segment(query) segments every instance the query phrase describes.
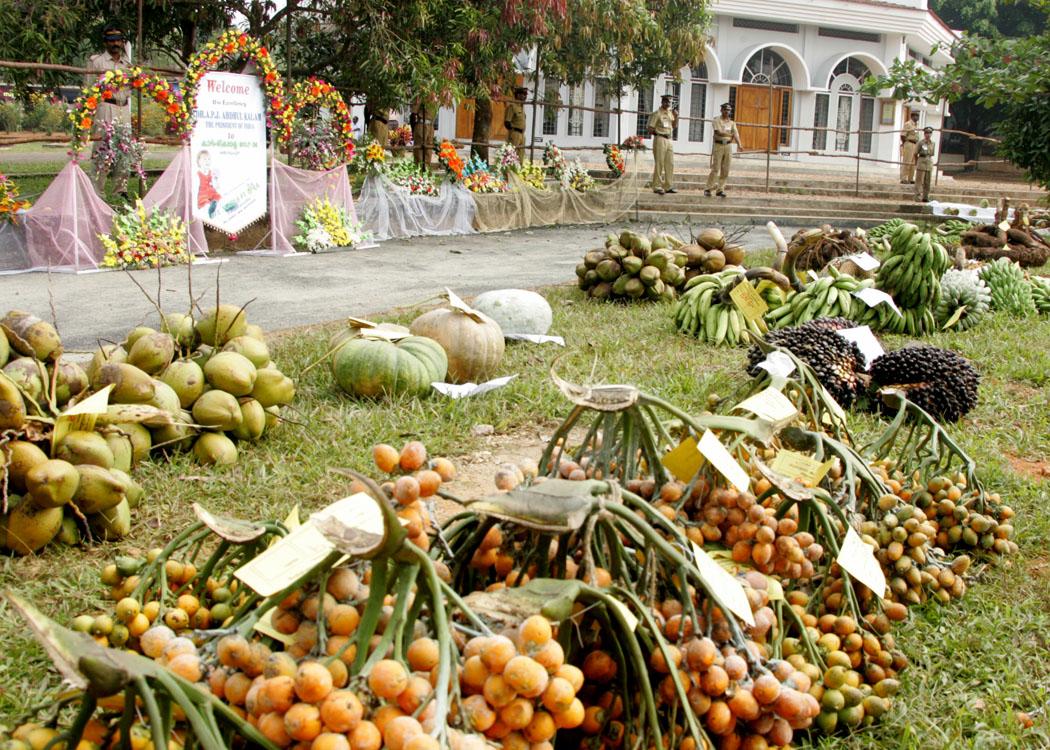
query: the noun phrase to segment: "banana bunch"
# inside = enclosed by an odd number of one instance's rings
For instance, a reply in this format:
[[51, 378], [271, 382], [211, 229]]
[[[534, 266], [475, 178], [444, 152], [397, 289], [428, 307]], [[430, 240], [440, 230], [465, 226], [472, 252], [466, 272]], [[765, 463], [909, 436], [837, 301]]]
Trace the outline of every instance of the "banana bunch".
[[890, 220], [865, 231], [864, 236], [872, 247], [876, 245], [883, 246], [884, 240], [886, 240], [906, 223], [903, 219], [895, 218]]
[[1050, 315], [1050, 280], [1044, 277], [1032, 276], [1030, 280], [1031, 288], [1031, 294], [1034, 303], [1038, 311], [1041, 315]]
[[864, 310], [854, 319], [858, 326], [867, 325], [874, 331], [915, 336], [920, 336], [932, 333], [938, 330], [933, 306], [924, 306], [920, 308], [900, 308], [901, 315], [897, 315], [888, 304], [881, 304], [873, 308], [868, 308], [863, 302], [858, 302]]
[[675, 324], [678, 331], [696, 337], [701, 341], [716, 346], [734, 346], [752, 343], [752, 335], [761, 335], [761, 330], [756, 321], [746, 319], [737, 307], [728, 297], [728, 293], [742, 278], [739, 271], [734, 270], [697, 276], [686, 282], [686, 290], [676, 303], [674, 311]]
[[865, 303], [853, 298], [853, 293], [861, 289], [873, 287], [875, 283], [873, 279], [861, 280], [841, 272], [832, 266], [828, 266], [829, 275], [820, 278], [810, 283], [800, 292], [792, 294], [783, 305], [771, 310], [765, 317], [768, 326], [777, 329], [799, 325], [818, 318], [829, 317], [841, 317], [854, 319], [866, 309]]
[[927, 309], [936, 307], [940, 296], [940, 280], [951, 264], [951, 258], [943, 246], [928, 233], [922, 232], [914, 224], [906, 223], [896, 229], [890, 236], [890, 256], [884, 260], [876, 275], [876, 284], [878, 288], [892, 295], [899, 307], [918, 310], [920, 319], [926, 317], [920, 313]]
[[1038, 308], [1033, 297], [1033, 286], [1026, 280], [1025, 275], [1019, 264], [1004, 257], [986, 264], [979, 269], [978, 275], [987, 285], [990, 291], [991, 309], [1004, 311], [1015, 317], [1024, 317], [1036, 312]]

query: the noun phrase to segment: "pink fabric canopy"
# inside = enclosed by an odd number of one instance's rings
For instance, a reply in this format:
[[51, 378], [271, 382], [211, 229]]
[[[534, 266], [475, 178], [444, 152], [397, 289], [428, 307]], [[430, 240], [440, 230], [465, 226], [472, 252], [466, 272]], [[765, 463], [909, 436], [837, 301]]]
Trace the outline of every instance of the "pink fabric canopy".
[[25, 215], [27, 252], [29, 262], [27, 270], [82, 271], [97, 269], [106, 253], [98, 235], [111, 232], [114, 211], [96, 194], [91, 180], [78, 164], [71, 161], [60, 172], [36, 202]]
[[190, 180], [194, 177], [191, 167], [190, 150], [188, 144], [183, 147], [144, 197], [143, 204], [148, 209], [159, 208], [168, 210], [181, 218], [189, 228], [189, 250], [195, 255], [207, 255], [208, 248], [205, 236], [203, 222], [194, 218], [191, 208], [192, 193]]
[[271, 176], [272, 186], [271, 216], [274, 251], [281, 254], [291, 254], [297, 252], [292, 240], [299, 231], [294, 223], [300, 218], [304, 207], [314, 200], [327, 198], [331, 203], [346, 210], [356, 223], [358, 219], [345, 165], [340, 165], [330, 170], [320, 171], [302, 170], [273, 159]]

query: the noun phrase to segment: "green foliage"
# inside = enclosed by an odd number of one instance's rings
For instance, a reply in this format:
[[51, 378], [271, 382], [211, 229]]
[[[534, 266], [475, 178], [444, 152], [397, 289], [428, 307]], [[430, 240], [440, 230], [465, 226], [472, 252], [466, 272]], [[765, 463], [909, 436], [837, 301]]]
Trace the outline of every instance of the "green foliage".
[[17, 131], [21, 129], [23, 118], [23, 112], [21, 106], [15, 102], [4, 102], [0, 104], [0, 131]]
[[1050, 187], [1050, 102], [1050, 94], [1042, 94], [1020, 102], [1012, 103], [1006, 106], [1003, 120], [999, 123], [996, 131], [1001, 140], [999, 151], [1003, 156], [1024, 170], [1028, 179]]

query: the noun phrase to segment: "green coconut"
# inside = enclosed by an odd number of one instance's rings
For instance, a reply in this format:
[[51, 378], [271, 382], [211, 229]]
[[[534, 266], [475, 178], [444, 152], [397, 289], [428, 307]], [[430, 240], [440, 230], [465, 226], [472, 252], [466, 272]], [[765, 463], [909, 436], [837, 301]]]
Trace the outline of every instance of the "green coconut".
[[194, 425], [193, 416], [187, 411], [183, 410], [176, 414], [172, 423], [155, 429], [153, 433], [153, 441], [155, 446], [164, 451], [173, 452], [187, 450], [191, 447], [198, 430]]
[[191, 360], [175, 360], [159, 376], [160, 380], [169, 386], [177, 395], [181, 408], [188, 408], [203, 394], [206, 383], [204, 373], [200, 365]]
[[154, 375], [160, 372], [171, 363], [175, 355], [176, 347], [175, 339], [168, 333], [154, 332], [140, 336], [128, 350], [127, 363], [135, 366], [149, 374]]
[[193, 447], [193, 454], [199, 462], [206, 465], [213, 465], [217, 464], [230, 465], [236, 463], [238, 455], [236, 445], [225, 434], [216, 432], [205, 432], [198, 438]]
[[61, 360], [55, 365], [57, 372], [55, 395], [56, 405], [61, 407], [68, 403], [72, 398], [87, 390], [91, 384], [85, 369], [75, 362]]
[[6, 335], [0, 330], [0, 367], [3, 367], [7, 362], [10, 356], [10, 345]]
[[136, 508], [139, 504], [144, 493], [143, 489], [132, 477], [122, 470], [112, 469], [109, 471], [124, 484], [125, 498], [132, 509]]
[[257, 371], [257, 377], [251, 393], [252, 397], [257, 400], [265, 407], [291, 404], [295, 394], [295, 386], [293, 381], [278, 370], [269, 368], [265, 368]]
[[50, 324], [24, 311], [11, 310], [0, 321], [0, 328], [4, 333], [13, 349], [23, 355], [33, 357], [40, 360], [56, 359], [62, 352], [61, 340], [55, 328]]
[[249, 336], [265, 343], [265, 333], [262, 327], [254, 324], [247, 324], [244, 335]]
[[37, 552], [53, 539], [60, 531], [63, 519], [63, 509], [59, 507], [42, 508], [30, 502], [22, 502], [8, 514], [4, 542], [7, 548], [20, 555], [25, 555]]
[[138, 326], [129, 331], [123, 343], [124, 348], [129, 352], [136, 342], [142, 337], [158, 332], [154, 328], [147, 326]]
[[99, 380], [102, 366], [106, 364], [127, 362], [127, 352], [120, 344], [103, 344], [93, 354], [90, 362], [86, 368], [86, 370], [91, 386], [97, 389], [100, 387]]
[[211, 386], [235, 396], [245, 396], [251, 393], [257, 377], [257, 370], [254, 364], [244, 355], [231, 351], [222, 351], [212, 356], [203, 368], [206, 379]]
[[75, 518], [68, 515], [64, 515], [62, 520], [60, 529], [54, 540], [66, 546], [75, 546], [81, 542], [80, 530]]
[[28, 497], [32, 503], [40, 507], [59, 507], [65, 505], [74, 497], [79, 485], [79, 471], [70, 463], [60, 459], [50, 459], [36, 466], [26, 474], [25, 481]]
[[150, 375], [138, 368], [128, 363], [111, 363], [101, 366], [99, 376], [99, 388], [111, 384], [115, 385], [109, 397], [110, 402], [123, 404], [134, 403], [148, 403], [155, 395], [153, 380]]
[[94, 535], [108, 541], [121, 539], [131, 532], [131, 508], [127, 500], [123, 500], [113, 507], [89, 517], [89, 526]]
[[27, 491], [25, 479], [28, 472], [35, 467], [47, 462], [49, 458], [45, 452], [31, 442], [20, 440], [13, 440], [0, 447], [0, 468], [0, 478], [6, 470], [8, 492], [23, 493]]
[[278, 426], [281, 422], [280, 413], [280, 406], [271, 406], [265, 408], [266, 416], [266, 424], [265, 431], [270, 432]]
[[194, 422], [198, 425], [224, 431], [234, 429], [240, 425], [242, 417], [239, 403], [234, 396], [223, 390], [213, 390], [207, 392], [200, 397], [194, 405], [192, 412]]
[[236, 439], [253, 441], [259, 439], [264, 432], [266, 425], [266, 413], [262, 404], [253, 398], [241, 399], [240, 405], [242, 416], [241, 424], [231, 431], [231, 435]]
[[246, 334], [247, 326], [247, 319], [243, 309], [234, 305], [223, 304], [208, 311], [196, 325], [197, 331], [202, 341], [208, 345], [221, 347], [227, 342], [232, 339]]
[[3, 369], [4, 373], [23, 391], [26, 396], [36, 402], [40, 402], [45, 393], [45, 384], [50, 384], [46, 368], [41, 362], [31, 357], [26, 356], [11, 360]]
[[192, 348], [197, 340], [197, 336], [194, 319], [189, 315], [178, 313], [170, 313], [165, 315], [161, 327], [163, 332], [171, 335], [179, 346], [188, 349]]
[[106, 468], [112, 468], [115, 462], [115, 458], [104, 436], [94, 431], [75, 430], [65, 435], [55, 449], [54, 457], [68, 462], [72, 464], [90, 464]]
[[107, 429], [103, 436], [113, 456], [113, 463], [111, 468], [125, 472], [130, 471], [134, 461], [134, 449], [131, 438], [113, 429]]
[[232, 339], [224, 345], [222, 351], [231, 351], [236, 352], [246, 357], [258, 368], [266, 367], [271, 361], [269, 350], [265, 342], [249, 335], [243, 335]]
[[148, 403], [153, 406], [173, 414], [176, 413], [182, 409], [181, 398], [173, 388], [163, 381], [155, 378], [153, 381], [154, 389], [154, 396]]
[[125, 435], [130, 439], [132, 447], [132, 467], [147, 457], [152, 447], [152, 438], [149, 429], [139, 423], [120, 423], [113, 425], [114, 429]]
[[80, 477], [79, 485], [71, 500], [83, 514], [97, 513], [115, 506], [125, 499], [127, 487], [121, 476], [108, 469], [91, 465], [80, 465], [76, 467]]
[[9, 430], [18, 431], [24, 426], [26, 418], [25, 402], [17, 385], [0, 369], [0, 432]]

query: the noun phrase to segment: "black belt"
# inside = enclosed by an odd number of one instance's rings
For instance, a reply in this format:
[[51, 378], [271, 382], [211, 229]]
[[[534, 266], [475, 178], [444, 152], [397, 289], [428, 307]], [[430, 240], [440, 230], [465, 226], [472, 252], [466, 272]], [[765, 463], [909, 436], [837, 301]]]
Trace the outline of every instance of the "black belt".
[[715, 142], [723, 145], [731, 143], [732, 139], [717, 139], [716, 137]]
[[671, 139], [671, 136], [666, 134], [654, 133], [654, 137], [658, 137], [667, 139]]

